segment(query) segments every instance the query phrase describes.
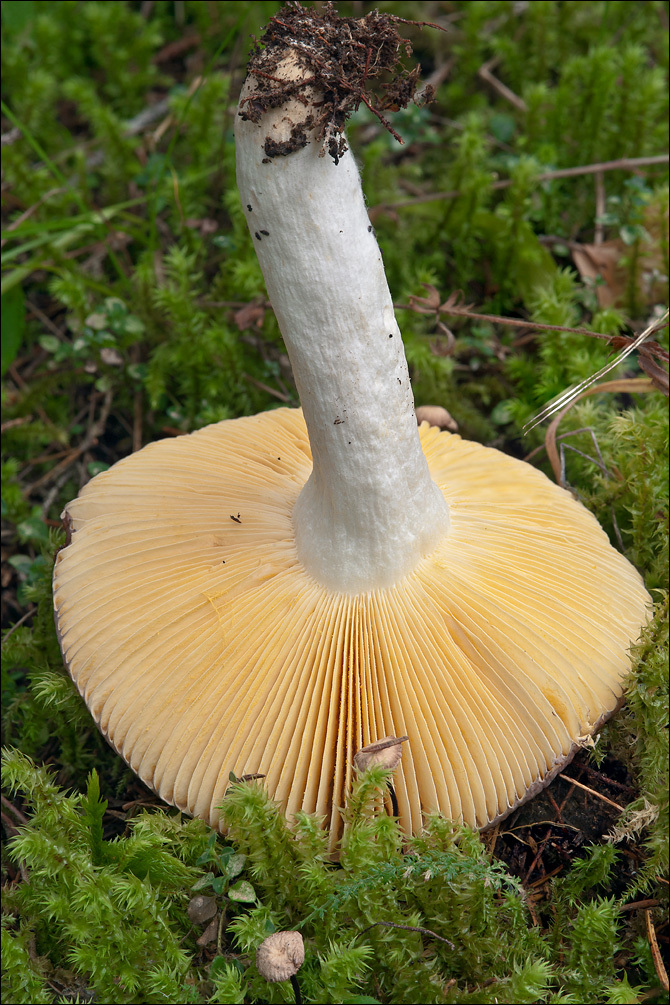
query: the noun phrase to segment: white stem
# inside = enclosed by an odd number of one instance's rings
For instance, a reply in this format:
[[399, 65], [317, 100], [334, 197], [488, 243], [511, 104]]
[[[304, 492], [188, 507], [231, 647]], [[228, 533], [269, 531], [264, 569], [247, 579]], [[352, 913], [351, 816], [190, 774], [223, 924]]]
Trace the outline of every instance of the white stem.
[[[444, 496], [432, 480], [420, 445], [407, 364], [378, 245], [368, 218], [356, 165], [349, 150], [335, 164], [329, 155], [319, 157], [320, 145], [310, 133], [307, 145], [284, 156], [267, 157], [266, 137], [285, 143], [299, 118], [304, 121], [310, 109], [294, 99], [264, 113], [258, 124], [236, 117], [237, 181], [270, 298], [285, 341], [306, 420], [313, 457], [313, 471], [294, 508], [293, 518], [299, 556], [308, 571], [323, 585], [351, 594], [389, 586], [411, 572], [448, 530], [449, 518]], [[296, 76], [296, 65], [290, 58], [272, 71], [276, 75]], [[241, 104], [255, 90], [252, 76], [243, 89]], [[316, 95], [307, 87], [301, 92], [313, 100]]]

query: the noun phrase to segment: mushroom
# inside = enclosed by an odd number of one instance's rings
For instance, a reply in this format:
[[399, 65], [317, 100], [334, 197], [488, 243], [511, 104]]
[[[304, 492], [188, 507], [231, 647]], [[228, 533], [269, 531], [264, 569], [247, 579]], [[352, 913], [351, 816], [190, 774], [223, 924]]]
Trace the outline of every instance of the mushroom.
[[256, 965], [260, 974], [269, 982], [280, 982], [294, 978], [304, 961], [305, 955], [303, 938], [298, 931], [280, 931], [270, 935], [258, 946], [256, 954]]
[[272, 983], [290, 980], [294, 993], [296, 1005], [302, 1005], [302, 996], [297, 974], [304, 961], [305, 955], [303, 938], [298, 931], [280, 931], [270, 935], [258, 946], [256, 956], [256, 966], [261, 976]]
[[360, 749], [354, 756], [354, 765], [358, 771], [363, 772], [372, 767], [381, 767], [391, 771], [395, 770], [402, 758], [402, 743], [408, 740], [408, 736], [399, 737], [387, 736]]
[[[390, 772], [394, 771], [400, 763], [402, 758], [402, 743], [408, 740], [408, 736], [399, 737], [389, 736], [369, 744], [359, 750], [354, 756], [354, 766], [360, 774], [371, 768], [380, 767]], [[397, 798], [393, 785], [389, 780], [388, 787], [393, 815], [396, 818], [399, 814]]]
[[[401, 823], [408, 832], [418, 830], [425, 812], [436, 810], [480, 828], [502, 817], [548, 782], [619, 704], [630, 665], [628, 650], [646, 619], [649, 599], [637, 571], [613, 548], [594, 517], [569, 494], [526, 463], [427, 424], [416, 425], [408, 369], [375, 235], [368, 219], [357, 168], [343, 138], [341, 104], [356, 88], [337, 90], [329, 66], [356, 66], [345, 54], [365, 52], [390, 20], [376, 11], [357, 21], [291, 4], [275, 22], [251, 61], [237, 116], [238, 185], [274, 309], [285, 340], [303, 405], [214, 424], [189, 435], [151, 444], [94, 478], [65, 510], [72, 541], [58, 554], [53, 581], [56, 622], [66, 665], [102, 733], [139, 776], [166, 801], [217, 826], [229, 774], [259, 774], [290, 815], [301, 809], [325, 815], [336, 836], [355, 751], [382, 736], [410, 736], [395, 782]], [[370, 68], [363, 57], [358, 88]]]
[[435, 426], [441, 429], [447, 429], [453, 432], [458, 431], [458, 425], [454, 419], [444, 407], [438, 406], [425, 405], [417, 407], [415, 411], [416, 418], [418, 423], [425, 422], [432, 426]]

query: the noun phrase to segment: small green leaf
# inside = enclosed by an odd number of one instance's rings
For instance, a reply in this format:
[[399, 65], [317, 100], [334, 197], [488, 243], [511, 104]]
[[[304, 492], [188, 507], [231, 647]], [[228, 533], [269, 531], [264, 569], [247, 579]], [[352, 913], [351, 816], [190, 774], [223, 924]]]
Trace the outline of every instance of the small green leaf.
[[124, 334], [129, 335], [141, 336], [144, 333], [145, 327], [142, 321], [134, 315], [128, 315], [125, 320], [123, 327]]
[[60, 339], [58, 339], [53, 335], [41, 335], [38, 340], [37, 340], [42, 348], [48, 353], [55, 353], [60, 347]]
[[227, 883], [227, 878], [225, 877], [219, 876], [214, 878], [211, 882], [212, 890], [218, 895], [222, 894], [224, 890]]
[[228, 895], [231, 900], [239, 902], [250, 903], [255, 902], [257, 898], [254, 888], [248, 881], [240, 880], [231, 887], [228, 891]]
[[48, 528], [41, 515], [34, 514], [17, 524], [17, 529], [19, 540], [24, 543], [28, 541], [46, 543], [49, 538], [49, 533]]
[[216, 861], [216, 855], [215, 849], [216, 841], [216, 834], [212, 833], [209, 837], [206, 851], [202, 853], [196, 861], [196, 865], [203, 865], [211, 861]]
[[243, 869], [245, 864], [246, 858], [245, 854], [238, 853], [229, 857], [227, 862], [225, 865], [225, 869], [227, 876], [231, 879], [238, 875]]
[[[223, 957], [215, 957], [210, 967], [209, 975], [211, 979], [215, 979], [218, 977], [222, 976], [222, 970], [225, 974], [225, 966], [216, 963], [223, 958], [229, 967], [237, 971], [240, 976], [245, 975], [245, 967], [237, 957], [228, 957], [227, 960]], [[214, 965], [217, 964], [215, 971], [214, 969]]]
[[237, 251], [237, 243], [233, 237], [229, 235], [215, 235], [212, 239], [213, 245], [218, 248], [231, 254]]
[[624, 224], [619, 231], [622, 241], [629, 246], [634, 244], [635, 242], [649, 235], [641, 225], [634, 225]]
[[209, 969], [209, 976], [210, 980], [214, 980], [218, 977], [224, 975], [229, 961], [223, 956], [218, 956], [213, 959]]
[[95, 331], [101, 330], [106, 327], [108, 322], [107, 315], [98, 311], [87, 316], [84, 323], [91, 329]]
[[144, 381], [147, 375], [148, 367], [145, 363], [131, 363], [125, 368], [128, 375], [132, 380], [140, 382]]
[[209, 872], [204, 875], [191, 887], [192, 891], [196, 892], [205, 888], [211, 884], [215, 877], [213, 872]]
[[19, 553], [8, 558], [8, 564], [12, 566], [17, 572], [20, 575], [27, 576], [32, 565], [33, 560], [30, 556]]

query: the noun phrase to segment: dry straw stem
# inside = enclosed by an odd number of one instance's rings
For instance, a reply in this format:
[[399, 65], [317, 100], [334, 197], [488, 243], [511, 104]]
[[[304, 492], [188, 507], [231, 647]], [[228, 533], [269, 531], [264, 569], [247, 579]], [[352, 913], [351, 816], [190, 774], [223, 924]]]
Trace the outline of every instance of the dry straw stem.
[[[634, 351], [642, 348], [644, 343], [657, 331], [667, 324], [669, 312], [667, 309], [662, 317], [653, 321], [612, 360], [598, 371], [575, 387], [567, 390], [547, 406], [523, 427], [524, 434], [528, 433], [539, 424], [562, 408], [568, 406], [581, 395], [588, 388], [617, 367]], [[667, 396], [667, 382], [663, 386], [652, 372], [652, 389], [663, 390]], [[667, 353], [659, 347], [661, 353], [667, 358]], [[610, 336], [609, 342], [614, 341]]]
[[659, 818], [659, 806], [649, 803], [645, 797], [643, 809], [632, 812], [623, 822], [616, 824], [606, 836], [605, 840], [614, 844], [637, 837], [641, 831], [649, 827]]
[[[586, 384], [599, 378], [605, 372], [620, 363], [628, 354], [636, 349], [650, 357], [668, 360], [668, 352], [650, 337], [667, 325], [668, 312], [656, 320], [637, 336], [633, 337], [617, 335], [613, 336], [580, 327], [547, 324], [499, 315], [481, 313], [472, 310], [472, 305], [465, 304], [462, 290], [453, 291], [444, 303], [440, 303], [441, 298], [437, 289], [429, 284], [421, 283], [430, 293], [427, 297], [410, 296], [410, 303], [406, 305], [399, 304], [395, 305], [397, 309], [411, 310], [416, 313], [435, 316], [437, 321], [440, 314], [466, 317], [473, 320], [480, 320], [507, 327], [536, 331], [549, 331], [583, 335], [605, 341], [614, 348], [625, 350], [617, 359], [577, 388], [567, 392], [555, 404], [561, 404], [570, 394], [578, 392]], [[667, 375], [665, 393], [667, 394]]]
[[[557, 442], [557, 433], [559, 425], [564, 417], [577, 402], [587, 397], [601, 393], [649, 393], [657, 390], [652, 381], [644, 378], [624, 378], [617, 380], [609, 381], [583, 391], [575, 396], [554, 418], [547, 428], [545, 436], [545, 448], [556, 480], [559, 485], [566, 488]], [[533, 451], [529, 457], [534, 455], [538, 451]]]
[[645, 911], [645, 916], [648, 940], [656, 972], [663, 990], [667, 992], [670, 988], [667, 972], [661, 955], [653, 922], [651, 909], [647, 908]]
[[625, 807], [611, 800], [607, 797], [590, 787], [565, 774], [561, 774], [559, 777], [573, 785], [594, 796], [621, 812], [625, 812]]
[[482, 65], [478, 72], [478, 76], [492, 86], [497, 92], [502, 97], [519, 110], [523, 112], [527, 110], [527, 103], [501, 81], [493, 75], [492, 71], [498, 64], [501, 58], [496, 56], [491, 59]]
[[[667, 362], [668, 354], [657, 342], [650, 340], [653, 335], [667, 325], [668, 311], [660, 318], [656, 319], [634, 338], [623, 336], [611, 336], [581, 328], [528, 322], [523, 320], [475, 312], [463, 302], [463, 295], [461, 290], [453, 291], [444, 303], [440, 303], [440, 294], [432, 285], [422, 284], [428, 291], [428, 297], [411, 296], [409, 305], [398, 305], [399, 309], [405, 309], [439, 318], [440, 314], [455, 315], [512, 327], [536, 330], [555, 331], [584, 335], [606, 341], [620, 352], [605, 366], [575, 387], [566, 391], [525, 424], [522, 432], [526, 434], [562, 407], [558, 420], [549, 427], [546, 439], [547, 449], [558, 484], [564, 485], [555, 439], [558, 422], [575, 402], [599, 390], [643, 393], [652, 390], [658, 390], [668, 396], [668, 374], [657, 362], [656, 358]], [[650, 375], [651, 380], [627, 379], [602, 384], [590, 392], [585, 390], [622, 363], [634, 350], [639, 352], [639, 366]], [[533, 451], [524, 459], [529, 460], [537, 451]], [[425, 415], [426, 421], [432, 421], [430, 415]], [[453, 343], [453, 335], [449, 334]]]

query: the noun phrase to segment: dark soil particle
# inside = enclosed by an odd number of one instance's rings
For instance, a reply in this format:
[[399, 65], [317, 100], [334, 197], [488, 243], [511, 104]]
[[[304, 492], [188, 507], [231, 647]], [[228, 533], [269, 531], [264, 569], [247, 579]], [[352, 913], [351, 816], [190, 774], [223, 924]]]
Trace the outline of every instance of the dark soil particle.
[[[267, 138], [264, 149], [269, 158], [288, 155], [308, 143], [307, 130], [313, 129], [316, 139], [336, 163], [347, 148], [343, 131], [348, 115], [364, 102], [398, 141], [402, 142], [382, 113], [406, 107], [415, 95], [420, 72], [419, 65], [410, 71], [399, 65], [401, 54], [411, 54], [411, 45], [399, 35], [396, 27], [403, 19], [375, 10], [360, 18], [340, 17], [332, 3], [326, 3], [320, 9], [302, 7], [299, 3], [289, 3], [270, 21], [262, 38], [256, 45], [249, 63], [249, 75], [254, 77], [255, 91], [244, 100], [239, 114], [244, 119], [259, 123], [267, 109], [279, 107], [292, 98], [306, 105], [316, 90], [319, 96], [312, 115], [302, 124], [294, 126], [290, 141], [281, 144]], [[297, 54], [306, 72], [302, 80], [286, 81], [275, 74], [288, 49]]]
[[270, 158], [281, 156], [286, 156], [295, 151], [304, 148], [308, 142], [306, 127], [310, 126], [308, 121], [304, 126], [298, 125], [293, 126], [289, 140], [282, 142], [276, 141], [270, 137], [266, 137], [264, 147], [266, 155]]

